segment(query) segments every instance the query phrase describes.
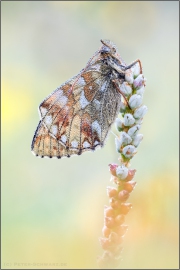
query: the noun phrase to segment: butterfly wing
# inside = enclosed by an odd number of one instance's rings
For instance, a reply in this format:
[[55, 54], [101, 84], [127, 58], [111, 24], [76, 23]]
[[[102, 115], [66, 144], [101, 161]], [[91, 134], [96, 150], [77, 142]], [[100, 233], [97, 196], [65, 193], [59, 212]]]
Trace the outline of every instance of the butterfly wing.
[[90, 64], [87, 68], [58, 88], [40, 104], [39, 109], [41, 119], [34, 136], [32, 143], [32, 150], [35, 155], [43, 157], [45, 156], [61, 158], [65, 156], [69, 157], [75, 154], [79, 155], [86, 151], [90, 151], [94, 150], [98, 147], [102, 147], [106, 138], [111, 125], [114, 121], [116, 116], [119, 111], [120, 103], [120, 95], [113, 85], [107, 72], [102, 71], [102, 64], [95, 62]]

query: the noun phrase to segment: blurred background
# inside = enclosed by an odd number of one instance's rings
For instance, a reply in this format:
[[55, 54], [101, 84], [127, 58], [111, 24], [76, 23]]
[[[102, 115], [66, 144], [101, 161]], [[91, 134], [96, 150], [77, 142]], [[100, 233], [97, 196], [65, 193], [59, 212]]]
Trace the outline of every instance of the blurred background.
[[[96, 50], [101, 46], [100, 39], [110, 39], [116, 44], [123, 59], [127, 64], [138, 58], [142, 61], [144, 75], [147, 79], [143, 103], [148, 106], [148, 112], [144, 119], [141, 131], [145, 136], [130, 166], [137, 170], [135, 178], [138, 184], [128, 201], [133, 203], [133, 208], [127, 216], [125, 224], [129, 225], [129, 229], [124, 238], [121, 269], [178, 269], [178, 227], [179, 223], [178, 208], [178, 149], [179, 127], [178, 123], [179, 53], [178, 1], [115, 1], [94, 1], [90, 2], [80, 1], [3, 1], [1, 4], [2, 56], [2, 206], [2, 269], [26, 269], [97, 268], [96, 258], [103, 253], [98, 240], [102, 233], [104, 204], [109, 204], [105, 188], [110, 184], [109, 163], [118, 162], [118, 155], [115, 150], [114, 135], [110, 134], [105, 147], [92, 153], [61, 160], [36, 158], [31, 152], [30, 147], [34, 132], [39, 121], [38, 106], [42, 100], [61, 84], [81, 70]], [[116, 133], [114, 126], [112, 130]]]

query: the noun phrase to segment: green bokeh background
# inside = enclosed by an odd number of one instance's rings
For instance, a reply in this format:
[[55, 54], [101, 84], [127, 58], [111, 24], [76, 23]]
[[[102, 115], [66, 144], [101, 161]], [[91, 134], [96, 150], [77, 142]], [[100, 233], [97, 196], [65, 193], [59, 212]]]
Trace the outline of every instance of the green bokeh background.
[[103, 224], [103, 206], [109, 202], [105, 191], [110, 179], [108, 168], [109, 163], [117, 162], [118, 156], [115, 150], [113, 133], [110, 135], [104, 148], [93, 153], [86, 153], [81, 156], [60, 160], [35, 158], [30, 150], [33, 134], [39, 121], [37, 108], [41, 101], [62, 83], [80, 71], [100, 45], [100, 39], [110, 39], [116, 44], [123, 59], [128, 63], [138, 58], [142, 61], [144, 74], [147, 79], [144, 103], [148, 108], [141, 131], [144, 135], [144, 139], [131, 163], [131, 167], [137, 169], [136, 180], [138, 184], [128, 201], [133, 203], [133, 208], [126, 217], [126, 224], [130, 226], [123, 243], [124, 249], [122, 255], [123, 259], [120, 268], [125, 269], [178, 269], [178, 227], [179, 223], [178, 208], [178, 127], [179, 51], [178, 1], [147, 2], [105, 1], [82, 2], [50, 1], [16, 1], [8, 2], [2, 1], [1, 5], [2, 39], [2, 237], [2, 269], [23, 269], [34, 268], [38, 269], [83, 268], [97, 268], [96, 261], [97, 256], [103, 253], [98, 241]]

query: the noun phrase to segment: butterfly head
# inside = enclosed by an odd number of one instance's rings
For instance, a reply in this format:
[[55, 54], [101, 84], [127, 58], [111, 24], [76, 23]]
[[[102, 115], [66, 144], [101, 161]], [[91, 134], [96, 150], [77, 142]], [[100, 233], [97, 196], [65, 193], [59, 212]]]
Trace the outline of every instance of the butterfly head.
[[114, 70], [118, 72], [119, 74], [124, 73], [125, 68], [125, 64], [123, 60], [121, 58], [117, 50], [117, 48], [115, 44], [109, 40], [101, 40], [102, 45], [99, 51], [101, 59], [103, 60], [103, 64], [104, 63]]
[[116, 53], [117, 49], [116, 50], [116, 45], [114, 44], [109, 40], [101, 40], [101, 42], [103, 45], [101, 48], [100, 52], [102, 53], [100, 54], [109, 54], [114, 55]]

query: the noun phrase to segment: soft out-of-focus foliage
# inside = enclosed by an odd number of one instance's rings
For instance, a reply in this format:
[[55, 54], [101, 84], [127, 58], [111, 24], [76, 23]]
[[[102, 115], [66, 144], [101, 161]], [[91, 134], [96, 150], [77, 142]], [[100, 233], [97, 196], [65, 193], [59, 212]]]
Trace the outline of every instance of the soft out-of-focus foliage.
[[179, 33], [178, 22], [178, 1], [151, 2], [99, 1], [94, 2], [38, 1], [13, 1], [1, 3], [2, 31], [2, 268], [18, 269], [39, 268], [96, 268], [96, 257], [102, 252], [98, 242], [103, 222], [103, 206], [107, 201], [106, 190], [109, 180], [108, 163], [116, 162], [118, 155], [114, 149], [114, 136], [110, 134], [106, 146], [101, 150], [68, 159], [56, 160], [35, 158], [29, 150], [34, 131], [39, 120], [37, 109], [39, 103], [59, 85], [82, 69], [95, 50], [99, 47], [101, 38], [111, 39], [117, 46], [121, 55], [128, 64], [139, 57], [143, 65], [143, 72], [147, 80], [144, 102], [149, 108], [142, 127], [144, 137], [137, 154], [132, 161], [131, 167], [137, 169], [136, 180], [138, 184], [130, 199], [134, 207], [127, 216], [126, 223], [130, 227], [125, 236], [122, 269], [134, 268], [143, 269], [178, 268], [178, 110], [178, 37]]

